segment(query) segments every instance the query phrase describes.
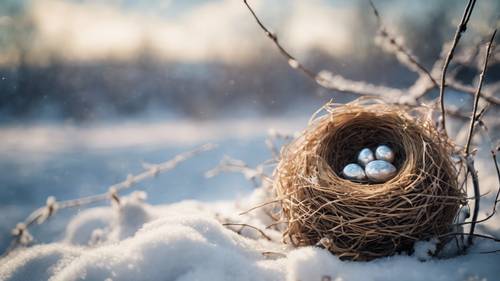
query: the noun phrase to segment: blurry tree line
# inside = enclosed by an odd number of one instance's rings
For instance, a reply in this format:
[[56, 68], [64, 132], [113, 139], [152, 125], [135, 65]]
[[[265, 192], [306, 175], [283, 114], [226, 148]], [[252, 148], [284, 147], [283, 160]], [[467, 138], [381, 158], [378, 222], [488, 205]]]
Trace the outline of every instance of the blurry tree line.
[[[79, 62], [69, 61], [53, 53], [44, 64], [31, 64], [29, 54], [38, 47], [33, 40], [36, 29], [28, 17], [22, 15], [22, 10], [11, 2], [11, 15], [8, 22], [1, 25], [0, 46], [2, 52], [16, 52], [17, 63], [0, 65], [0, 122], [44, 118], [64, 119], [79, 122], [124, 115], [139, 115], [152, 110], [182, 116], [197, 118], [212, 118], [256, 112], [260, 114], [276, 114], [308, 102], [319, 105], [332, 98], [342, 102], [353, 97], [348, 95], [326, 92], [289, 68], [270, 44], [257, 52], [254, 60], [244, 63], [231, 63], [218, 61], [194, 63], [160, 60], [145, 42], [142, 51], [130, 60], [106, 60]], [[320, 50], [312, 50], [303, 61], [311, 68], [333, 70], [348, 78], [397, 87], [405, 87], [415, 79], [415, 74], [401, 67], [394, 57], [386, 54], [373, 44], [376, 27], [369, 6], [358, 2], [357, 12], [359, 16], [351, 28], [357, 38], [350, 56], [333, 57]], [[441, 46], [454, 27], [445, 16], [448, 9], [444, 6], [419, 20], [413, 18], [406, 20], [399, 29], [405, 37], [405, 41], [424, 64], [429, 66], [438, 58]], [[500, 68], [498, 63], [492, 65], [488, 79], [499, 79]], [[475, 76], [465, 68], [460, 70], [459, 77], [468, 82]], [[250, 40], [266, 40], [261, 36]]]

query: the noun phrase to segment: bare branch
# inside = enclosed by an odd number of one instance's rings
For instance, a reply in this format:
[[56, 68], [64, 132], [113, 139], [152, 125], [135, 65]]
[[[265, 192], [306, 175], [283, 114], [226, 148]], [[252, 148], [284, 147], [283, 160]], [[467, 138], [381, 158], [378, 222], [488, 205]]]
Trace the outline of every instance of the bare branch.
[[47, 199], [46, 206], [37, 209], [30, 214], [22, 223], [18, 223], [12, 232], [14, 238], [13, 242], [9, 248], [4, 254], [5, 255], [20, 245], [24, 245], [23, 241], [28, 241], [28, 228], [35, 223], [41, 224], [58, 210], [77, 207], [94, 203], [105, 201], [110, 199], [118, 204], [121, 202], [117, 194], [123, 190], [131, 188], [141, 181], [158, 176], [160, 174], [171, 170], [183, 162], [203, 152], [214, 149], [216, 146], [212, 144], [206, 144], [192, 150], [177, 155], [173, 158], [165, 162], [155, 165], [151, 165], [142, 172], [136, 175], [129, 175], [126, 180], [108, 187], [108, 192], [96, 195], [75, 199], [63, 201], [57, 201], [52, 196]]
[[347, 79], [340, 75], [334, 75], [328, 71], [324, 70], [320, 71], [316, 77], [316, 82], [321, 86], [325, 88], [348, 93], [355, 93], [359, 95], [368, 96], [384, 96], [388, 98], [395, 98], [396, 101], [398, 97], [405, 95], [405, 91], [399, 89], [367, 83], [362, 81], [356, 81]]
[[[320, 86], [326, 89], [346, 93], [358, 95], [388, 96], [391, 97], [396, 93], [400, 97], [404, 92], [398, 89], [376, 86], [359, 81], [353, 81], [338, 75], [323, 75], [323, 72], [318, 73], [306, 67], [285, 49], [280, 43], [277, 35], [269, 30], [262, 22], [249, 4], [247, 0], [243, 0], [244, 3], [261, 29], [262, 29], [267, 37], [274, 43], [275, 47], [279, 50], [280, 54], [286, 58], [290, 67], [294, 69], [297, 69]], [[384, 90], [390, 90], [389, 94]], [[362, 85], [368, 87], [359, 87]]]
[[[431, 90], [440, 85], [436, 86], [429, 80], [428, 76], [420, 76], [408, 90], [408, 94], [412, 97], [417, 100], [426, 95]], [[474, 96], [476, 91], [476, 88], [472, 86], [463, 84], [463, 83], [455, 79], [455, 77], [449, 73], [446, 78], [446, 87], [469, 95]], [[500, 99], [494, 95], [500, 87], [500, 82], [489, 85], [484, 85], [483, 89], [482, 89], [480, 98], [496, 106], [500, 106]], [[436, 60], [430, 72], [433, 77], [437, 77], [443, 68], [444, 62], [444, 57], [446, 56], [445, 49], [451, 42], [448, 44], [444, 44], [440, 57], [440, 59]], [[465, 60], [461, 58], [459, 63], [463, 64]], [[445, 112], [449, 115], [448, 111]]]
[[[482, 120], [478, 117], [477, 120], [478, 125], [484, 130], [485, 134], [488, 139], [491, 146], [490, 152], [495, 169], [496, 172], [498, 185], [496, 194], [493, 202], [492, 209], [491, 213], [484, 218], [480, 220], [475, 221], [474, 223], [479, 224], [480, 223], [487, 221], [493, 217], [496, 213], [497, 212], [496, 207], [499, 202], [500, 192], [500, 171], [499, 166], [497, 160], [497, 153], [500, 149], [500, 147], [494, 147], [493, 143], [489, 134], [489, 130], [488, 129]], [[472, 223], [474, 222], [467, 222], [468, 225], [468, 223]]]
[[439, 238], [447, 237], [452, 236], [459, 236], [461, 235], [477, 237], [494, 241], [495, 242], [500, 242], [500, 239], [495, 237], [481, 234], [473, 233], [474, 234], [469, 233], [455, 232], [451, 232], [439, 236]]
[[469, 156], [466, 158], [467, 164], [467, 173], [471, 175], [474, 193], [474, 203], [475, 201], [474, 207], [469, 234], [467, 241], [469, 246], [473, 244], [473, 236], [475, 228], [477, 222], [477, 218], [479, 213], [480, 203], [480, 198], [479, 193], [480, 193], [478, 176], [474, 166], [474, 162], [473, 157]]
[[468, 238], [468, 246], [473, 244], [473, 236], [476, 224], [479, 211], [480, 203], [480, 195], [479, 183], [477, 173], [474, 167], [474, 160], [470, 153], [470, 148], [477, 116], [476, 115], [482, 86], [487, 69], [488, 61], [491, 51], [491, 47], [496, 34], [496, 29], [492, 35], [490, 40], [487, 46], [485, 59], [482, 71], [479, 77], [479, 82], [475, 96], [473, 110], [472, 114], [471, 114], [469, 131], [466, 145], [465, 146], [465, 154], [467, 165], [467, 170], [470, 175], [471, 173], [474, 191], [475, 199], [474, 210], [472, 218], [472, 221]]
[[[387, 40], [390, 45], [394, 47], [394, 51], [396, 54], [396, 58], [411, 71], [416, 71], [417, 73], [426, 77], [430, 80], [435, 87], [439, 85], [438, 83], [427, 69], [418, 60], [406, 47], [399, 43], [397, 39], [389, 33], [387, 29], [383, 24], [380, 14], [373, 1], [369, 0], [370, 6], [371, 6], [377, 21], [379, 28], [380, 35]], [[401, 56], [407, 59], [405, 60], [400, 59], [400, 55]]]
[[497, 161], [496, 152], [497, 151], [493, 150], [491, 152], [494, 165], [496, 170], [498, 183], [499, 185], [497, 189], [497, 191], [493, 204], [493, 209], [491, 214], [490, 215], [491, 218], [496, 212], [496, 206], [499, 202], [500, 190], [500, 171], [499, 166]]
[[[496, 250], [488, 251], [482, 251], [476, 253], [478, 254], [491, 254], [500, 252], [500, 249]], [[469, 253], [472, 254], [476, 254], [474, 253]]]
[[475, 95], [473, 110], [472, 114], [471, 114], [469, 131], [467, 141], [465, 148], [465, 154], [469, 156], [469, 152], [475, 124], [478, 117], [476, 115], [479, 102], [479, 99], [481, 95], [481, 91], [484, 80], [486, 73], [488, 64], [488, 60], [490, 56], [491, 51], [491, 47], [493, 43], [496, 33], [495, 29], [488, 44], [486, 50], [486, 55], [483, 67], [479, 77], [479, 83]]
[[452, 45], [445, 60], [441, 75], [440, 89], [439, 94], [439, 98], [441, 114], [441, 128], [445, 135], [447, 134], [446, 129], [446, 122], [444, 100], [444, 92], [446, 80], [446, 73], [454, 53], [457, 45], [462, 35], [462, 33], [466, 31], [467, 25], [474, 7], [476, 0], [469, 0], [467, 5], [465, 9], [460, 23], [457, 27], [454, 38], [452, 42]]
[[234, 172], [243, 174], [245, 178], [253, 183], [255, 187], [259, 187], [265, 182], [272, 182], [271, 177], [266, 174], [264, 170], [264, 166], [269, 163], [267, 161], [263, 163], [258, 165], [254, 168], [251, 167], [243, 161], [235, 159], [225, 156], [218, 165], [214, 168], [206, 172], [205, 175], [208, 179], [209, 178], [213, 177], [223, 172]]
[[257, 23], [264, 32], [269, 39], [271, 39], [282, 55], [288, 59], [289, 66], [293, 68], [301, 70], [305, 75], [314, 80], [316, 80], [316, 74], [312, 71], [305, 67], [293, 56], [279, 43], [277, 35], [268, 30], [258, 17], [255, 12], [248, 3], [247, 0], [244, 0], [243, 2], [251, 13], [253, 17]]
[[[448, 80], [446, 86], [452, 89], [471, 95], [475, 95], [476, 90], [474, 87], [462, 84], [461, 82], [457, 81], [453, 78], [448, 77]], [[483, 99], [489, 102], [496, 105], [500, 105], [500, 98], [494, 96], [494, 91], [495, 91], [493, 87], [489, 87], [486, 89], [482, 90], [481, 97], [481, 99]]]

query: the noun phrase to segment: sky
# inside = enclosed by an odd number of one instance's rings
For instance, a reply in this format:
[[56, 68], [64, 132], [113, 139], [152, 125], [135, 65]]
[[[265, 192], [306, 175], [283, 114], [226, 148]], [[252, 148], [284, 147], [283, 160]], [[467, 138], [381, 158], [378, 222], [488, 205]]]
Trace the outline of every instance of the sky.
[[[2, 0], [0, 5], [5, 7], [0, 18], [0, 25], [3, 36], [0, 63], [7, 64], [15, 63], [17, 54], [15, 40], [29, 40], [22, 43], [34, 63], [44, 63], [53, 55], [72, 61], [104, 60], [109, 59], [126, 60], [138, 55], [145, 49], [161, 59], [192, 62], [209, 61], [221, 61], [239, 63], [253, 59], [267, 43], [241, 0], [197, 0], [193, 1], [157, 0], [148, 1], [114, 0], [95, 1], [45, 0], [18, 1]], [[367, 1], [314, 0], [274, 1], [253, 0], [249, 2], [270, 28], [279, 33], [281, 39], [298, 55], [304, 55], [314, 50], [321, 50], [332, 56], [352, 55], [352, 50], [358, 49], [360, 31], [370, 31], [375, 23]], [[405, 32], [404, 25], [425, 25], [430, 18], [445, 7], [445, 16], [457, 15], [463, 7], [460, 1], [435, 1], [375, 1], [388, 25], [397, 30]], [[489, 27], [499, 23], [494, 1], [480, 1], [470, 27], [478, 33], [489, 33]]]

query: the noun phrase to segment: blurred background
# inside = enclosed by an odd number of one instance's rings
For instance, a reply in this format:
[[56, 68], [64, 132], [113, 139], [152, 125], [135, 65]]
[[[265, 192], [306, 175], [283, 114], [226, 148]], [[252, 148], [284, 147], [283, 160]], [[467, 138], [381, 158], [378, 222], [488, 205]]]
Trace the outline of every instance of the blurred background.
[[[285, 133], [302, 129], [313, 112], [331, 98], [340, 103], [352, 100], [355, 96], [323, 90], [296, 71], [292, 70], [259, 28], [241, 0], [154, 0], [144, 1], [122, 0], [0, 0], [0, 214], [0, 252], [9, 244], [11, 228], [52, 195], [61, 200], [105, 192], [108, 186], [125, 178], [127, 174], [140, 172], [142, 162], [159, 162], [201, 143], [216, 142], [219, 148], [181, 165], [178, 169], [144, 185], [152, 203], [164, 203], [187, 199], [219, 200], [244, 196], [253, 187], [237, 174], [205, 179], [202, 173], [215, 166], [225, 153], [254, 165], [270, 157], [263, 141], [270, 127]], [[393, 55], [388, 54], [375, 45], [376, 21], [368, 1], [311, 0], [273, 1], [249, 1], [266, 25], [279, 35], [281, 43], [309, 67], [316, 70], [330, 70], [347, 78], [400, 88], [408, 88], [418, 76], [401, 66]], [[451, 39], [467, 1], [450, 0], [430, 1], [379, 1], [375, 2], [387, 27], [398, 34], [424, 65], [430, 68], [439, 56], [443, 43]], [[475, 44], [488, 36], [499, 25], [500, 1], [484, 0], [478, 2], [460, 46]], [[57, 220], [35, 230], [48, 240], [61, 234], [65, 220]], [[500, 80], [500, 66], [491, 67], [487, 80]], [[468, 83], [476, 73], [464, 71], [458, 76]], [[457, 93], [453, 97], [470, 104], [470, 96]]]

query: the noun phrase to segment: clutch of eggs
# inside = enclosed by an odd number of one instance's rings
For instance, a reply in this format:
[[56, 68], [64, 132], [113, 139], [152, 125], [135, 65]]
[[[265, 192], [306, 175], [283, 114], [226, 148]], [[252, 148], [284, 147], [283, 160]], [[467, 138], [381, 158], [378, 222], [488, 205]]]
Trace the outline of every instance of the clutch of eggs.
[[354, 181], [367, 181], [379, 183], [384, 182], [392, 178], [396, 175], [397, 171], [396, 167], [390, 162], [393, 162], [395, 158], [395, 154], [389, 146], [385, 145], [379, 145], [376, 149], [374, 154], [370, 148], [363, 148], [358, 154], [357, 158], [358, 164], [354, 163], [351, 163], [345, 166], [342, 172], [347, 179]]

